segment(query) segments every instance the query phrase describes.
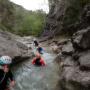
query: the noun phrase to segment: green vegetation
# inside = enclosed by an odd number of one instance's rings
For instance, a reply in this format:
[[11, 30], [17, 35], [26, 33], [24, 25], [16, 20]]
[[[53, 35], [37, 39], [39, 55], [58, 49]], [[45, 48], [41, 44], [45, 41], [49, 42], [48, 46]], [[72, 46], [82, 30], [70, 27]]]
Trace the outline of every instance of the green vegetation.
[[15, 21], [16, 24], [13, 29], [16, 35], [17, 34], [23, 36], [31, 35], [38, 36], [39, 36], [43, 30], [44, 27], [46, 14], [42, 11], [38, 11], [40, 10], [34, 12], [30, 11], [32, 12], [24, 12], [24, 14], [20, 12], [19, 11], [16, 19], [16, 23]]
[[39, 36], [42, 32], [44, 27], [45, 21], [46, 13], [41, 10], [38, 10], [34, 12], [35, 11], [30, 11], [26, 10], [20, 6], [12, 3], [7, 0], [0, 0], [0, 28], [4, 30], [6, 30], [13, 33], [21, 36], [25, 36], [30, 35]]

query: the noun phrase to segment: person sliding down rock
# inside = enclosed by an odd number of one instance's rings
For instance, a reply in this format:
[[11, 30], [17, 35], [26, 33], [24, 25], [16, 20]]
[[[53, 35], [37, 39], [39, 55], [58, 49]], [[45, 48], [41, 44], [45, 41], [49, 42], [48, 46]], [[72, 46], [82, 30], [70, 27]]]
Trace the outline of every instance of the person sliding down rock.
[[12, 61], [12, 59], [8, 56], [3, 56], [1, 57], [0, 58], [0, 90], [10, 90], [9, 87], [13, 87], [15, 85], [15, 81], [12, 73], [9, 67]]
[[43, 59], [40, 55], [41, 54], [37, 53], [35, 58], [32, 60], [32, 64], [38, 66], [45, 66], [45, 63]]

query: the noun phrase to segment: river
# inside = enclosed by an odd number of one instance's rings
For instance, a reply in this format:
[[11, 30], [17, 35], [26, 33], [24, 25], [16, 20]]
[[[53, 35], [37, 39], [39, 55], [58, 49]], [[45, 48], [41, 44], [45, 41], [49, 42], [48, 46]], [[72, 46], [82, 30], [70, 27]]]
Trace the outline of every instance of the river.
[[46, 66], [41, 67], [37, 67], [31, 64], [31, 59], [15, 66], [15, 68], [13, 69], [15, 77], [16, 83], [16, 84], [13, 90], [55, 90], [56, 85], [57, 83], [58, 77], [57, 70], [57, 66], [56, 68], [54, 61], [53, 63], [55, 56], [56, 55], [48, 53], [44, 53], [42, 56], [44, 59], [46, 63]]

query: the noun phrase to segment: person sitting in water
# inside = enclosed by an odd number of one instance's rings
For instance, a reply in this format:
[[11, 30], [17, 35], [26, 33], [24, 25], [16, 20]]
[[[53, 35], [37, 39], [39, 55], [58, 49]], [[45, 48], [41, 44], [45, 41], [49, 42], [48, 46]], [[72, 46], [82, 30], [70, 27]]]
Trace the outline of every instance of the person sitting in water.
[[45, 66], [45, 63], [43, 59], [40, 55], [41, 54], [37, 53], [35, 58], [32, 60], [32, 64], [38, 66]]
[[37, 49], [38, 53], [43, 54], [44, 52], [43, 48], [40, 46], [38, 46]]
[[[4, 56], [0, 57], [0, 90], [10, 90], [9, 87], [13, 87], [15, 85], [15, 81], [12, 73], [9, 67], [10, 63], [11, 65], [12, 59], [8, 56]], [[9, 82], [10, 82], [10, 83], [9, 84]]]

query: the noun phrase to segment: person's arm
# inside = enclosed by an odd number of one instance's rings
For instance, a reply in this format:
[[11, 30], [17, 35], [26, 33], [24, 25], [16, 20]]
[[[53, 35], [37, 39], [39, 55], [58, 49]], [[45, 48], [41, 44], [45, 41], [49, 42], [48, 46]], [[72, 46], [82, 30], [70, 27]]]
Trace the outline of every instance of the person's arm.
[[9, 71], [9, 73], [10, 85], [12, 88], [15, 84], [15, 80], [13, 75], [11, 71]]
[[42, 66], [45, 66], [46, 65], [43, 59], [41, 57], [40, 63], [41, 61]]
[[36, 58], [35, 57], [32, 61], [32, 64], [35, 64]]

